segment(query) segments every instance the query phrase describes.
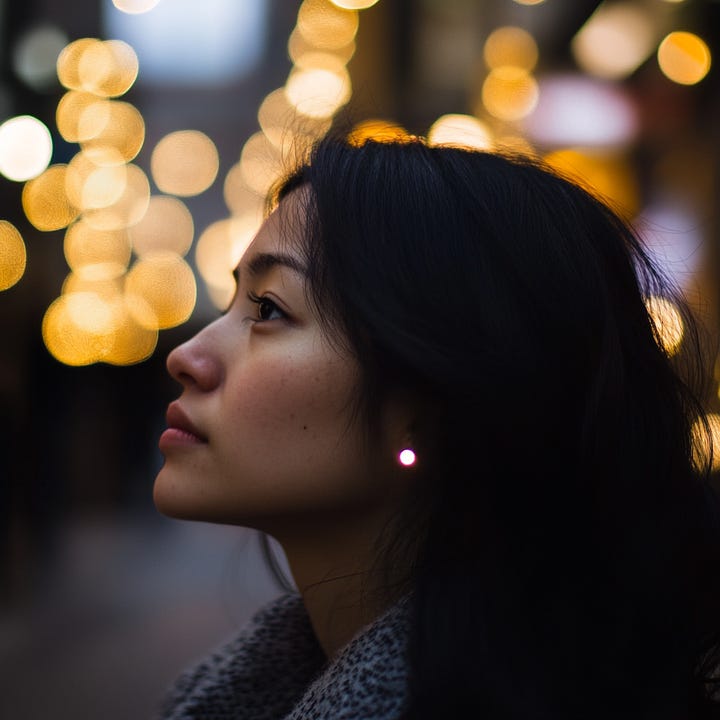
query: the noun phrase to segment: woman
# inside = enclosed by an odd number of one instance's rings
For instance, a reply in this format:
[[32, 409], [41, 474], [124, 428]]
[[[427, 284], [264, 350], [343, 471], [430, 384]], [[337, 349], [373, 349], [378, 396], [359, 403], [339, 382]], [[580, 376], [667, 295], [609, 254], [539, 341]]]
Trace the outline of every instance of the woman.
[[693, 718], [714, 717], [712, 673], [717, 632], [717, 520], [706, 481], [693, 465], [691, 422], [702, 412], [662, 349], [642, 297], [668, 291], [630, 230], [599, 200], [530, 160], [409, 142], [354, 144], [326, 138], [283, 185], [276, 206], [236, 269], [237, 291], [228, 312], [168, 356], [168, 370], [184, 389], [168, 411], [168, 428], [159, 442], [166, 459], [153, 491], [157, 508], [169, 516], [256, 527], [280, 541], [298, 589], [262, 610], [239, 639], [179, 681], [163, 716], [177, 718]]

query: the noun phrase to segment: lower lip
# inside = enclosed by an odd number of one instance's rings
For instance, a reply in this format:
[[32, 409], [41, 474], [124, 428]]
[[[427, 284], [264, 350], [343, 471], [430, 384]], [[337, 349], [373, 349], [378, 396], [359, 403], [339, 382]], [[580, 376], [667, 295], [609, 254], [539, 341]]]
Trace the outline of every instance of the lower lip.
[[195, 435], [182, 429], [174, 428], [167, 428], [160, 437], [158, 444], [161, 451], [167, 448], [185, 446], [193, 446], [206, 444], [206, 441]]

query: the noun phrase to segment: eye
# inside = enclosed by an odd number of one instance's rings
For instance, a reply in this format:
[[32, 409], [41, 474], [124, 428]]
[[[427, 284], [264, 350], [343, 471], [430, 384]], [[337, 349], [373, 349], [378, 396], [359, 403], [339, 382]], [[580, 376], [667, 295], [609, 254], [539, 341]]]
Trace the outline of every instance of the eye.
[[257, 306], [257, 320], [262, 322], [278, 319], [283, 319], [287, 317], [285, 313], [278, 307], [276, 303], [266, 296], [258, 296], [252, 293], [248, 293], [248, 299]]

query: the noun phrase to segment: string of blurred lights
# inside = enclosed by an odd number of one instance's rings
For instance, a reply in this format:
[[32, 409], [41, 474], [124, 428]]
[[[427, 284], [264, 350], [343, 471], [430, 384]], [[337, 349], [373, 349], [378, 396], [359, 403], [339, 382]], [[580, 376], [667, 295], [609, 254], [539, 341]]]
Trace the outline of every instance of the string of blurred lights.
[[[152, 151], [149, 172], [160, 194], [152, 194], [147, 173], [133, 162], [145, 142], [145, 122], [139, 110], [121, 98], [136, 81], [140, 67], [134, 49], [124, 41], [84, 38], [68, 43], [60, 31], [39, 27], [13, 49], [17, 72], [31, 87], [47, 81], [47, 66], [34, 60], [40, 48], [57, 48], [56, 74], [66, 91], [57, 104], [56, 123], [61, 137], [80, 148], [67, 164], [50, 164], [53, 150], [50, 131], [40, 120], [24, 114], [0, 124], [0, 174], [22, 184], [22, 206], [31, 225], [44, 232], [64, 229], [64, 253], [70, 271], [59, 296], [48, 308], [41, 328], [47, 348], [59, 361], [70, 365], [138, 363], [150, 356], [157, 345], [158, 331], [186, 322], [196, 305], [196, 280], [186, 257], [192, 248], [195, 229], [192, 214], [181, 198], [204, 193], [216, 180], [220, 159], [213, 141], [198, 130], [178, 130], [163, 137]], [[685, 86], [702, 82], [713, 62], [708, 46], [698, 34], [675, 27], [677, 0], [602, 2], [574, 36], [570, 48], [581, 74], [534, 76], [541, 56], [533, 33], [517, 24], [494, 27], [483, 44], [484, 70], [468, 113], [441, 115], [426, 132], [429, 144], [453, 144], [488, 150], [502, 147], [533, 154], [542, 146], [546, 162], [586, 183], [635, 216], [640, 206], [638, 184], [624, 151], [638, 130], [633, 107], [619, 84], [655, 53], [657, 65], [668, 80]], [[267, 191], [330, 127], [337, 112], [351, 99], [352, 85], [347, 66], [354, 53], [360, 13], [378, 0], [303, 0], [287, 47], [293, 64], [285, 85], [268, 93], [257, 111], [259, 130], [248, 138], [223, 181], [223, 194], [230, 216], [211, 224], [198, 237], [194, 251], [195, 264], [213, 304], [224, 308], [235, 290], [232, 270], [261, 223]], [[0, 291], [13, 286], [25, 272], [26, 252], [20, 232], [6, 220], [0, 221]], [[648, 298], [647, 305], [668, 354], [677, 353], [684, 337], [681, 316], [667, 299]], [[370, 118], [354, 126], [350, 140], [395, 139], [409, 134], [397, 122]], [[139, 14], [150, 11], [160, 0], [112, 0], [121, 12]], [[514, 0], [519, 6], [537, 6], [544, 0]]]

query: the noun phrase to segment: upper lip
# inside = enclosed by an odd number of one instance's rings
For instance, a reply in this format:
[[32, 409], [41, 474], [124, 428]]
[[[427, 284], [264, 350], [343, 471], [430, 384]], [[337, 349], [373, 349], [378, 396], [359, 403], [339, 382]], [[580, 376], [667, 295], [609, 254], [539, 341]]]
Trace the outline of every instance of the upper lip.
[[169, 428], [173, 428], [183, 430], [192, 434], [204, 441], [207, 441], [207, 437], [203, 435], [188, 417], [177, 401], [173, 401], [168, 407], [166, 414], [167, 423]]

